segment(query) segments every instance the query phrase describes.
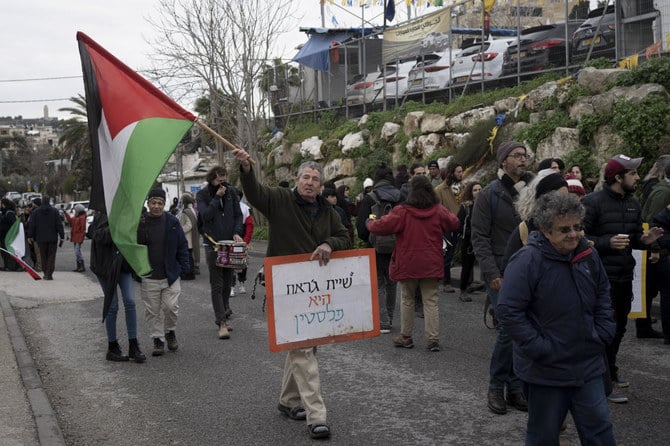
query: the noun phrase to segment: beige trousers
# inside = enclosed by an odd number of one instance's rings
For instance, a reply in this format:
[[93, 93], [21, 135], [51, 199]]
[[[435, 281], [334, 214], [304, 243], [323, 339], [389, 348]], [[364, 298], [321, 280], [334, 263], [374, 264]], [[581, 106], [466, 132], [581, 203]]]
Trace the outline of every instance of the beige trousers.
[[424, 311], [425, 336], [429, 342], [434, 341], [439, 341], [439, 318], [438, 295], [437, 295], [439, 280], [432, 278], [418, 279], [400, 281], [401, 293], [401, 329], [400, 331], [403, 336], [412, 336], [415, 317], [415, 299], [414, 295], [417, 285], [420, 287]]
[[326, 422], [326, 408], [321, 394], [319, 373], [316, 355], [316, 347], [288, 351], [285, 362], [279, 403], [285, 406], [292, 407], [303, 404], [306, 411], [306, 420], [307, 424], [321, 423]]
[[179, 278], [169, 286], [167, 279], [158, 280], [143, 278], [141, 284], [141, 294], [145, 309], [144, 317], [152, 338], [157, 338], [164, 339], [165, 333], [176, 329], [177, 319], [179, 307], [178, 300], [181, 291]]

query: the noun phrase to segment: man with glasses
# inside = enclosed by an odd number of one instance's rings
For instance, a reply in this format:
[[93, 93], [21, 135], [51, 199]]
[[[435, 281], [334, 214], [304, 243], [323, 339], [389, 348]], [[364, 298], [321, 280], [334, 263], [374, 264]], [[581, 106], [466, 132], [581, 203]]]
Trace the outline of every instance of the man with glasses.
[[607, 161], [604, 174], [605, 182], [603, 189], [585, 196], [582, 201], [586, 209], [584, 223], [586, 235], [598, 251], [606, 270], [610, 283], [610, 294], [616, 322], [616, 335], [606, 350], [613, 387], [609, 400], [615, 403], [624, 403], [629, 400], [620, 389], [630, 386], [620, 375], [616, 363], [616, 359], [626, 326], [633, 296], [632, 284], [635, 261], [632, 255], [632, 249], [646, 249], [663, 234], [663, 230], [657, 227], [650, 229], [648, 233], [643, 233], [640, 203], [634, 195], [639, 177], [637, 170], [644, 158], [633, 158], [620, 154]]
[[[472, 245], [486, 285], [488, 298], [495, 309], [503, 281], [502, 263], [507, 243], [513, 231], [520, 224], [520, 218], [514, 207], [514, 203], [520, 191], [534, 176], [526, 170], [526, 162], [528, 158], [525, 146], [518, 141], [508, 141], [499, 145], [497, 152], [497, 160], [499, 168], [497, 178], [482, 190], [474, 204], [471, 223]], [[512, 341], [502, 326], [499, 325], [490, 365], [490, 374], [487, 406], [492, 412], [498, 414], [506, 414], [508, 404], [520, 410], [527, 410], [527, 403], [524, 395], [521, 381], [515, 376], [512, 365]]]
[[568, 411], [571, 413], [582, 444], [615, 445], [603, 380], [605, 369], [604, 350], [614, 337], [615, 325], [610, 299], [607, 275], [595, 251], [581, 234], [584, 209], [578, 200], [567, 194], [555, 191], [540, 196], [530, 218], [538, 229], [530, 233], [527, 244], [510, 259], [496, 309], [499, 322], [514, 341], [514, 372], [526, 385], [529, 410], [525, 445], [558, 445], [561, 425]]

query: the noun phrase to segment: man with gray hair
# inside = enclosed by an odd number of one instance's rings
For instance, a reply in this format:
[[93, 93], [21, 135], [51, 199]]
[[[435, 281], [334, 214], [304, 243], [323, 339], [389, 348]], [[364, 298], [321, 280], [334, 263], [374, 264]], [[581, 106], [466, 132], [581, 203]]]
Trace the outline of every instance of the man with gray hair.
[[582, 235], [584, 208], [573, 196], [554, 191], [540, 197], [532, 214], [532, 220], [538, 229], [530, 233], [527, 244], [512, 256], [505, 271], [505, 279], [499, 296], [496, 312], [499, 322], [514, 341], [514, 372], [526, 384], [528, 407], [526, 445], [543, 445], [558, 444], [561, 425], [568, 411], [571, 413], [582, 444], [615, 445], [603, 380], [606, 367], [604, 357], [605, 347], [613, 340], [616, 328], [609, 293], [609, 283], [606, 271], [596, 252]]
[[[233, 149], [234, 156], [240, 163], [240, 178], [247, 201], [267, 217], [271, 229], [266, 256], [278, 256], [311, 253], [311, 260], [318, 260], [321, 266], [328, 264], [332, 251], [348, 249], [352, 245], [348, 233], [335, 209], [328, 204], [320, 194], [323, 182], [323, 171], [321, 166], [313, 161], [308, 161], [299, 166], [295, 189], [263, 186], [258, 182], [252, 169], [249, 154], [241, 148]], [[294, 420], [307, 420], [310, 438], [328, 438], [331, 432], [326, 420], [326, 408], [321, 394], [318, 364], [316, 358], [316, 347], [289, 350], [286, 358], [278, 407], [279, 411]]]
[[[526, 163], [528, 156], [524, 144], [514, 141], [508, 141], [499, 145], [496, 156], [499, 168], [496, 179], [482, 190], [474, 204], [471, 223], [472, 245], [487, 287], [487, 294], [491, 304], [495, 307], [503, 280], [502, 262], [508, 239], [521, 220], [515, 209], [514, 203], [520, 191], [532, 178], [532, 174], [526, 172]], [[491, 359], [488, 398], [487, 405], [492, 412], [498, 414], [506, 414], [508, 404], [520, 410], [527, 410], [527, 405], [520, 380], [514, 375], [512, 364], [512, 341], [500, 324], [497, 328], [497, 335]]]

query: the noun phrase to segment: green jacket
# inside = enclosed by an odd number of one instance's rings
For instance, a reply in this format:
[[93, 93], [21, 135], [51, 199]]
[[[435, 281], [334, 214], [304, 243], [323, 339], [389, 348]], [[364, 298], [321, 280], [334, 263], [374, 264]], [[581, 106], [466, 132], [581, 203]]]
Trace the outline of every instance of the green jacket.
[[269, 187], [259, 184], [252, 169], [246, 174], [240, 169], [240, 178], [245, 197], [250, 204], [261, 212], [269, 220], [269, 241], [266, 256], [275, 256], [312, 253], [318, 245], [325, 242], [329, 244], [333, 251], [349, 249], [352, 245], [347, 230], [343, 225], [339, 216], [333, 207], [328, 204], [321, 196], [317, 196], [318, 210], [313, 220], [306, 210], [307, 203], [293, 190], [281, 187]]
[[650, 223], [653, 219], [653, 217], [666, 207], [670, 202], [670, 185], [665, 180], [661, 180], [658, 184], [654, 186], [651, 192], [645, 202], [642, 211], [642, 221]]

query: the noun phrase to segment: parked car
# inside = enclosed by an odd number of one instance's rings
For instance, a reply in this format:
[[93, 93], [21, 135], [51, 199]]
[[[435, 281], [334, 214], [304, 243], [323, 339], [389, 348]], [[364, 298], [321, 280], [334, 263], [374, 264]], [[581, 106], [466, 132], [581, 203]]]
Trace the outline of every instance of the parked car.
[[538, 26], [526, 29], [521, 32], [518, 47], [516, 38], [511, 41], [504, 56], [502, 76], [514, 74], [518, 72], [525, 73], [540, 71], [548, 68], [566, 66], [566, 49], [569, 57], [570, 45], [566, 45], [566, 25], [568, 40], [584, 21], [582, 19], [568, 22]]
[[388, 99], [402, 98], [406, 93], [408, 86], [408, 75], [411, 69], [416, 63], [416, 58], [400, 60], [396, 63], [387, 63], [384, 69], [384, 72], [379, 75], [375, 81], [373, 86], [375, 101], [382, 101], [384, 97]]
[[[591, 53], [591, 59], [602, 57], [613, 59], [616, 57], [615, 35], [616, 34], [615, 23], [615, 12], [614, 5], [608, 6], [603, 17], [603, 7], [595, 9], [588, 14], [587, 18], [582, 24], [574, 33], [572, 37], [572, 58], [576, 61], [582, 61], [586, 59], [591, 45], [593, 42], [593, 49]], [[596, 30], [600, 21], [600, 28], [596, 36]]]
[[4, 197], [17, 203], [18, 203], [22, 196], [21, 193], [14, 191], [7, 191]]
[[379, 70], [366, 75], [360, 74], [353, 76], [346, 88], [346, 101], [347, 105], [355, 105], [367, 103], [371, 103], [375, 99], [376, 93], [374, 90], [374, 82], [380, 74]]
[[452, 84], [462, 84], [466, 82], [480, 82], [482, 78], [482, 71], [484, 71], [484, 81], [489, 81], [498, 79], [502, 73], [503, 61], [511, 38], [489, 40], [472, 44], [462, 49], [453, 62], [451, 75], [453, 80]]
[[432, 91], [447, 88], [451, 82], [451, 67], [456, 57], [460, 54], [460, 50], [448, 49], [440, 53], [432, 53], [421, 56], [409, 72], [408, 77], [408, 94], [420, 93], [423, 91]]

